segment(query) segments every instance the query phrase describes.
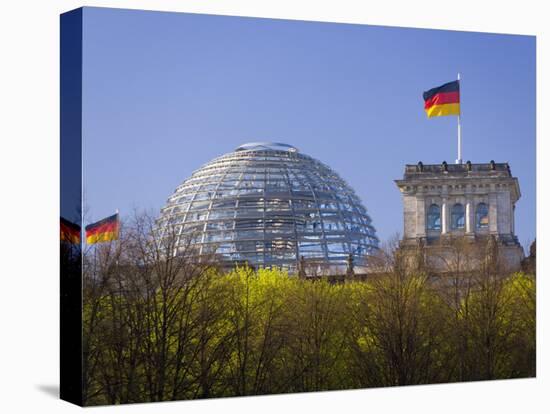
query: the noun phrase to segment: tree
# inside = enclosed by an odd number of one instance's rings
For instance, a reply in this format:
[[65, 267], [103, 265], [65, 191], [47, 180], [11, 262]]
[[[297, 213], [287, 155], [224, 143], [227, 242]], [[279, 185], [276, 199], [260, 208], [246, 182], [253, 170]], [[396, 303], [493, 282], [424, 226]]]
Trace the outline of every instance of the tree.
[[197, 262], [192, 236], [181, 240], [177, 224], [160, 233], [156, 222], [147, 215], [137, 213], [134, 218], [124, 223], [119, 240], [90, 247], [82, 253], [83, 280], [84, 404], [90, 405], [341, 389], [535, 376], [536, 355], [535, 277], [524, 273], [506, 274], [499, 263], [498, 245], [488, 242], [485, 249], [472, 250], [468, 244], [454, 243], [448, 256], [449, 271], [437, 277], [429, 276], [429, 266], [410, 266], [393, 243], [374, 261], [379, 271], [362, 280], [297, 277], [279, 269], [256, 269], [241, 267], [229, 271], [216, 266], [216, 256]]

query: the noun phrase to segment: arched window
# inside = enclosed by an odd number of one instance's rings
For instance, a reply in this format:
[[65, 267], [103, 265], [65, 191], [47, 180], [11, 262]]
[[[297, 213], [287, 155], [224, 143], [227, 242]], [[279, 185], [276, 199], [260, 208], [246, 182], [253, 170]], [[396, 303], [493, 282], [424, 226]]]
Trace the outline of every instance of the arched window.
[[440, 207], [436, 204], [431, 204], [428, 210], [427, 221], [427, 226], [428, 230], [441, 230], [441, 216]]
[[489, 213], [487, 204], [483, 203], [479, 203], [477, 206], [476, 211], [476, 227], [479, 228], [487, 228], [489, 224]]
[[461, 204], [457, 203], [452, 207], [451, 214], [451, 228], [454, 229], [460, 229], [464, 228], [465, 223], [464, 206]]

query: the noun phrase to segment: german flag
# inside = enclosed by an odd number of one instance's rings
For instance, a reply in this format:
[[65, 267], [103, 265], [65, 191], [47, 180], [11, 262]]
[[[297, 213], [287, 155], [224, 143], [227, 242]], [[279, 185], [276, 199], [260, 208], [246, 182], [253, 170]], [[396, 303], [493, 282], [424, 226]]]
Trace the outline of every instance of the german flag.
[[116, 240], [119, 238], [119, 219], [118, 214], [119, 213], [103, 219], [99, 221], [86, 226], [86, 241], [88, 244], [92, 244], [109, 241]]
[[450, 82], [443, 85], [429, 90], [423, 93], [423, 97], [425, 102], [424, 108], [428, 117], [452, 115], [460, 115], [460, 97], [459, 82], [457, 79], [456, 81]]
[[80, 244], [81, 232], [81, 227], [78, 225], [69, 221], [62, 217], [60, 217], [60, 240], [70, 243], [76, 244]]

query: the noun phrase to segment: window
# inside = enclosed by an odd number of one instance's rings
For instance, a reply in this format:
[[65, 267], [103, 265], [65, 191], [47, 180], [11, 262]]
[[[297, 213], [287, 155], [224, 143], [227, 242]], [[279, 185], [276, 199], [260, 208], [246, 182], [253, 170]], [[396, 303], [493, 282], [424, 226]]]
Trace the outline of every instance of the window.
[[476, 227], [479, 228], [487, 228], [489, 224], [488, 206], [484, 203], [480, 203], [477, 205], [476, 212]]
[[427, 222], [427, 226], [428, 230], [441, 230], [441, 216], [440, 207], [436, 204], [431, 204], [428, 210]]
[[463, 229], [465, 224], [464, 207], [462, 204], [457, 203], [452, 207], [451, 214], [451, 228], [454, 229]]

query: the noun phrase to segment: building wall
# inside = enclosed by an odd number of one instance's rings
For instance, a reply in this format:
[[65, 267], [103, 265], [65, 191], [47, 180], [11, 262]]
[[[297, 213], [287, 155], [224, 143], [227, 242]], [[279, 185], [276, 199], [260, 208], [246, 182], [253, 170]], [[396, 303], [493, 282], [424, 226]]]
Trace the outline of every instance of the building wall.
[[[512, 177], [508, 164], [486, 164], [454, 165], [407, 165], [403, 179], [395, 181], [402, 194], [403, 200], [404, 222], [402, 246], [413, 246], [421, 241], [428, 245], [440, 245], [440, 241], [450, 238], [464, 236], [474, 242], [492, 234], [503, 248], [500, 254], [503, 261], [514, 268], [518, 268], [523, 257], [523, 251], [514, 234], [514, 208], [520, 196], [518, 178]], [[433, 203], [440, 207], [441, 226], [439, 230], [428, 229], [428, 210]], [[452, 207], [459, 202], [464, 208], [464, 228], [453, 229], [451, 225]], [[479, 227], [476, 222], [476, 209], [481, 202], [488, 206], [488, 227]]]
[[[413, 189], [403, 192], [404, 224], [404, 239], [413, 239], [426, 237], [431, 238], [438, 237], [443, 234], [492, 234], [513, 237], [514, 233], [513, 219], [514, 205], [509, 184], [502, 186], [486, 185], [466, 186], [440, 183], [442, 184], [432, 189]], [[441, 208], [441, 230], [431, 230], [427, 228], [427, 216], [429, 208], [433, 203]], [[465, 225], [463, 229], [451, 229], [451, 215], [453, 206], [458, 203], [462, 204], [465, 212]], [[479, 203], [485, 203], [489, 209], [489, 226], [485, 228], [476, 226], [476, 211]]]

